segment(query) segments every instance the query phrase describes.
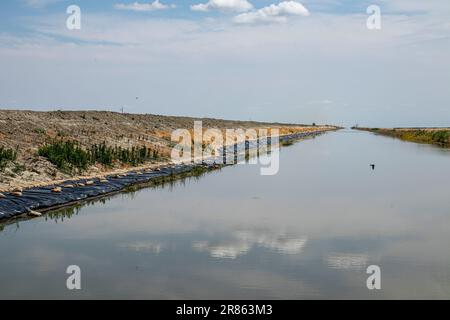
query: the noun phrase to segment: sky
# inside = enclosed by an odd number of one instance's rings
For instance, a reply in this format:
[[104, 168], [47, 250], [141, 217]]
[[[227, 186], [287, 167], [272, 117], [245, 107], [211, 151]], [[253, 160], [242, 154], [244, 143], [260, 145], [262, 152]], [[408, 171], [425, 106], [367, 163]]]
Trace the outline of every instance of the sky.
[[[404, 126], [450, 126], [450, 3], [446, 0], [305, 0], [301, 1], [255, 0], [112, 0], [1, 0], [0, 5], [0, 109], [60, 110], [104, 110], [173, 115], [298, 123], [319, 123], [381, 127]], [[81, 30], [70, 30], [66, 27], [67, 9], [72, 4], [81, 8]], [[378, 5], [381, 11], [381, 30], [371, 30], [366, 27], [369, 5]]]

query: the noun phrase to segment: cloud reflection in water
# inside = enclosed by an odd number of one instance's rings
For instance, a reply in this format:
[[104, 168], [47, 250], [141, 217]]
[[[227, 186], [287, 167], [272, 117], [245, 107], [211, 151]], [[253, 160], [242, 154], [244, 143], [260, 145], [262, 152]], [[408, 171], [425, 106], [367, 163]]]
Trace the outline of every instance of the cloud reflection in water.
[[307, 242], [307, 237], [294, 237], [284, 234], [276, 234], [270, 231], [254, 230], [242, 230], [233, 233], [233, 238], [232, 240], [216, 244], [211, 244], [207, 241], [199, 241], [193, 243], [193, 248], [198, 251], [203, 252], [208, 252], [210, 256], [214, 258], [233, 259], [246, 254], [252, 249], [256, 247], [262, 247], [283, 254], [289, 254], [293, 255], [301, 253]]

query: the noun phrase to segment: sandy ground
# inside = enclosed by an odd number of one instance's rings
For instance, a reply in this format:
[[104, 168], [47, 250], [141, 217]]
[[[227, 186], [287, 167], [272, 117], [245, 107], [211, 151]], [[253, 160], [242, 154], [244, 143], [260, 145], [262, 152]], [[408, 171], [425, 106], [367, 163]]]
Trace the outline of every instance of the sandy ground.
[[[293, 124], [268, 123], [214, 119], [197, 119], [186, 117], [179, 117], [137, 114], [124, 114], [111, 112], [91, 111], [65, 111], [43, 112], [8, 110], [0, 110], [0, 147], [18, 149], [18, 157], [16, 161], [8, 163], [5, 169], [0, 172], [0, 192], [7, 192], [19, 188], [47, 185], [80, 178], [102, 177], [109, 174], [157, 167], [170, 162], [169, 155], [173, 144], [170, 139], [173, 130], [182, 128], [192, 130], [195, 120], [202, 120], [204, 129], [213, 128], [221, 129], [276, 128], [280, 130], [280, 134], [288, 134], [298, 132], [324, 130], [332, 130], [336, 128], [329, 126], [309, 126]], [[111, 168], [106, 168], [99, 165], [91, 166], [83, 175], [75, 176], [69, 175], [60, 171], [46, 159], [37, 155], [38, 148], [52, 139], [75, 140], [85, 147], [95, 144], [105, 143], [110, 146], [119, 146], [126, 148], [145, 146], [157, 150], [161, 157], [158, 161], [149, 162], [139, 167], [131, 167], [118, 164]]]

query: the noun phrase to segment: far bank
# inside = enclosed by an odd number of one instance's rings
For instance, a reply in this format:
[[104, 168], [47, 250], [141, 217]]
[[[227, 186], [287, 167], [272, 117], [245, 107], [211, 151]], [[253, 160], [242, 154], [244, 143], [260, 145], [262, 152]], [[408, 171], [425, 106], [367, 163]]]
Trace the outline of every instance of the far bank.
[[450, 128], [424, 128], [426, 127], [420, 128], [375, 128], [357, 127], [353, 127], [352, 129], [371, 132], [377, 134], [397, 138], [402, 140], [411, 142], [427, 144], [431, 144], [443, 147], [450, 147]]

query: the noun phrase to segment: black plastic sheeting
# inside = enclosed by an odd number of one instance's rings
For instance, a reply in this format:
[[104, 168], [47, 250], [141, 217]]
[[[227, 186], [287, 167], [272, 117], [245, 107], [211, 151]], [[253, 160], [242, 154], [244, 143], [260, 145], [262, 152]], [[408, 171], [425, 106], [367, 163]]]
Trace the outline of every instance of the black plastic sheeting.
[[[43, 187], [38, 187], [27, 189], [22, 192], [22, 196], [15, 196], [7, 193], [5, 198], [0, 199], [0, 220], [3, 220], [27, 213], [31, 210], [35, 211], [37, 210], [61, 206], [70, 203], [104, 195], [120, 191], [127, 187], [137, 184], [149, 182], [155, 178], [181, 174], [190, 172], [194, 168], [200, 165], [187, 164], [178, 165], [160, 168], [159, 171], [130, 172], [121, 176], [113, 175], [104, 177], [108, 182], [101, 182], [99, 178], [91, 179], [84, 179], [69, 181], [56, 185], [56, 184]], [[324, 132], [315, 132], [313, 133], [298, 133], [280, 137], [280, 142], [290, 140], [314, 136]], [[216, 168], [215, 161], [218, 158], [203, 162], [202, 166], [211, 169]], [[258, 145], [256, 142], [246, 142], [246, 148], [251, 148]], [[62, 192], [56, 193], [51, 191], [56, 187], [62, 187]], [[86, 181], [93, 181], [94, 185], [86, 185]], [[73, 188], [65, 188], [66, 185], [73, 185]], [[85, 184], [84, 186], [77, 186], [78, 183]], [[270, 137], [267, 142], [270, 144]]]
[[[93, 179], [68, 180], [61, 184], [38, 187], [27, 189], [22, 192], [22, 196], [15, 196], [7, 193], [6, 198], [0, 199], [0, 220], [7, 219], [29, 212], [31, 210], [36, 210], [60, 206], [69, 203], [84, 200], [90, 198], [108, 194], [119, 191], [129, 186], [148, 182], [156, 178], [190, 172], [195, 165], [177, 165], [169, 167], [162, 168], [158, 171], [144, 172], [132, 172], [119, 176], [115, 175], [107, 176], [103, 179], [109, 180], [106, 183], [97, 178]], [[55, 193], [51, 191], [56, 187], [62, 187], [62, 192]], [[89, 181], [94, 181], [93, 185], [85, 185]], [[72, 185], [74, 188], [64, 188], [68, 185]], [[85, 184], [84, 186], [77, 186], [78, 183]]]

